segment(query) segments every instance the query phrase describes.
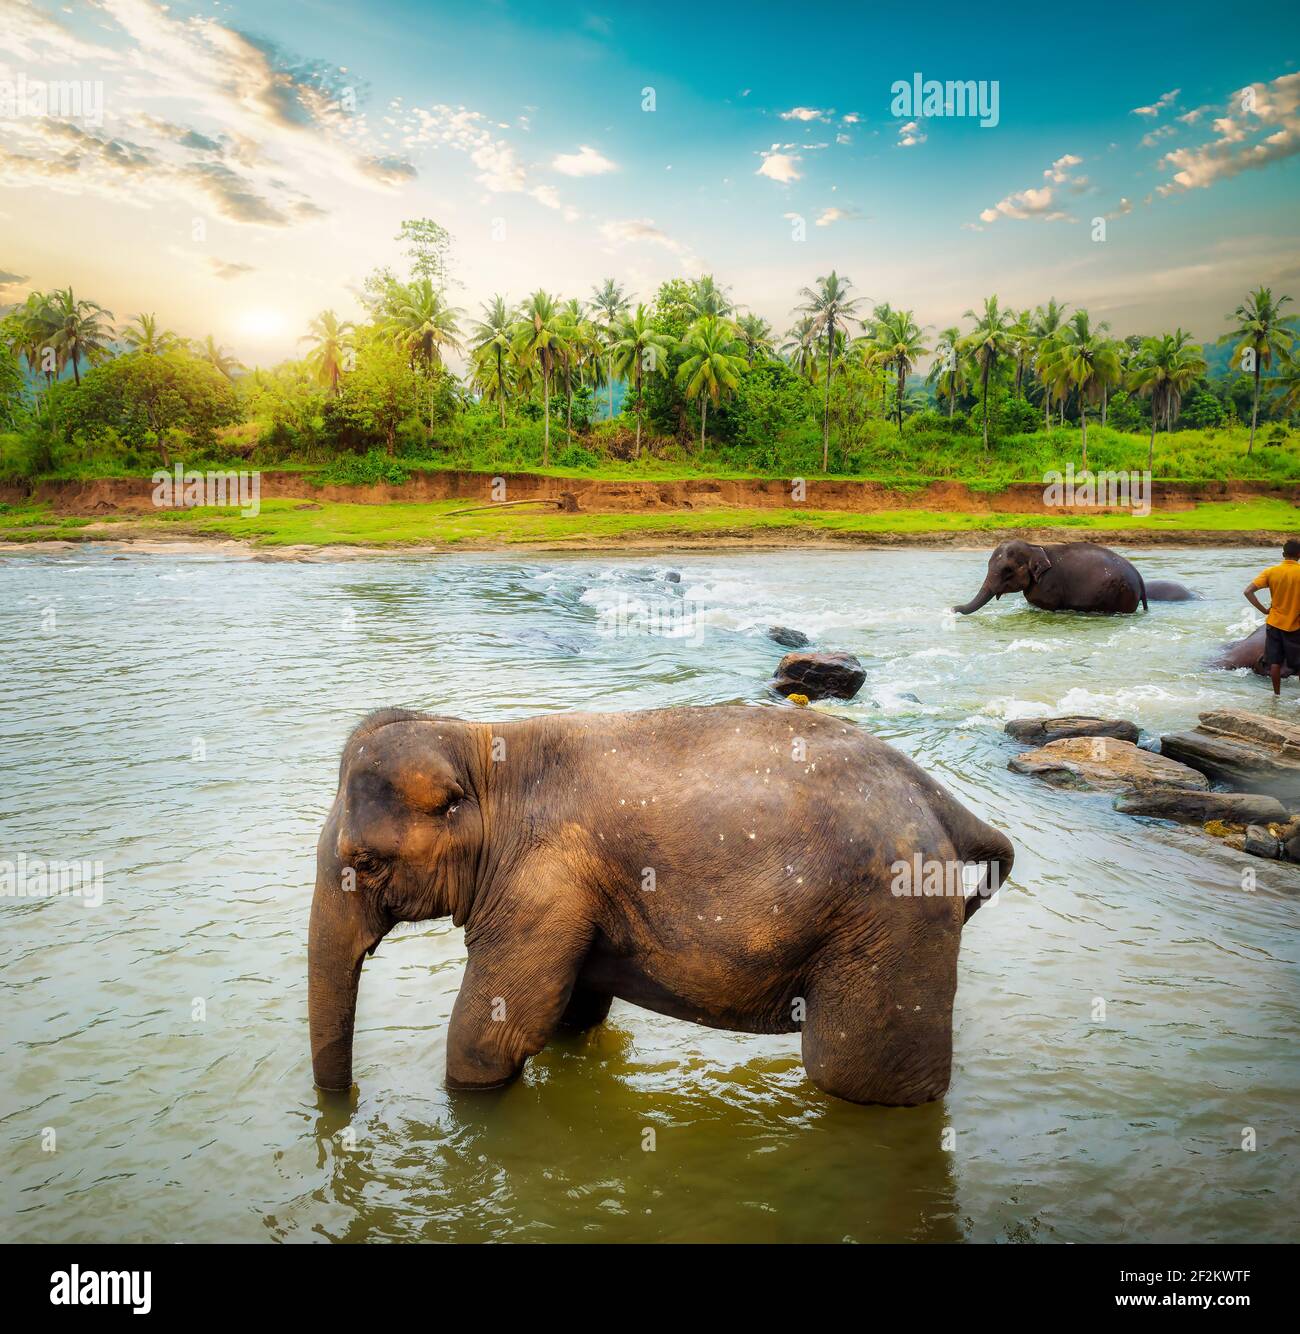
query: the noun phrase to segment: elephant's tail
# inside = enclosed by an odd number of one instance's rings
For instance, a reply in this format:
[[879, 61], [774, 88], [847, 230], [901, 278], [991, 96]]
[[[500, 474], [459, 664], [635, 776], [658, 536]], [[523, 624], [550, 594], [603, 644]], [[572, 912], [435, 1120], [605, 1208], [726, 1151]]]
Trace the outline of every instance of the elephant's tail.
[[1144, 611], [1149, 610], [1147, 595], [1144, 580], [1140, 570], [1134, 567], [1138, 577], [1141, 603]]

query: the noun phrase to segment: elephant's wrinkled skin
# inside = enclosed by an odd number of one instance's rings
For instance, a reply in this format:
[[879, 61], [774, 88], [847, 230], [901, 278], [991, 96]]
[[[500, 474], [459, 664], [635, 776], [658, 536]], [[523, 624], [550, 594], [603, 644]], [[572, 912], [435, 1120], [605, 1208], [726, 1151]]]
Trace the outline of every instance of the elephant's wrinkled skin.
[[[808, 1077], [828, 1093], [859, 1102], [914, 1104], [940, 1097], [949, 1083], [957, 957], [963, 924], [983, 899], [962, 896], [959, 864], [984, 863], [994, 888], [1010, 873], [1013, 847], [904, 756], [847, 722], [821, 714], [772, 708], [725, 706], [607, 714], [561, 714], [493, 725], [387, 710], [365, 719], [344, 747], [337, 795], [320, 838], [309, 947], [309, 1006], [314, 1077], [323, 1089], [350, 1087], [355, 1006], [362, 962], [395, 923], [448, 915], [465, 929], [468, 962], [447, 1035], [447, 1079], [452, 1088], [490, 1088], [510, 1081], [562, 1024], [587, 1028], [603, 1020], [614, 996], [662, 1013], [719, 1028], [752, 1032], [801, 1032]], [[958, 867], [956, 892], [945, 896], [897, 896], [895, 864], [915, 856]]]
[[[1262, 624], [1248, 636], [1223, 646], [1210, 661], [1209, 665], [1214, 668], [1226, 670], [1249, 668], [1257, 675], [1267, 678], [1270, 670], [1264, 659], [1266, 628]], [[1280, 675], [1285, 678], [1295, 675], [1291, 668], [1283, 662]]]
[[1128, 560], [1109, 549], [1092, 543], [1033, 544], [1017, 538], [1000, 544], [989, 558], [986, 576], [979, 592], [968, 602], [952, 609], [962, 614], [971, 614], [1004, 593], [1022, 592], [1029, 604], [1049, 611], [1132, 613], [1140, 605], [1146, 608], [1147, 598], [1141, 574]]

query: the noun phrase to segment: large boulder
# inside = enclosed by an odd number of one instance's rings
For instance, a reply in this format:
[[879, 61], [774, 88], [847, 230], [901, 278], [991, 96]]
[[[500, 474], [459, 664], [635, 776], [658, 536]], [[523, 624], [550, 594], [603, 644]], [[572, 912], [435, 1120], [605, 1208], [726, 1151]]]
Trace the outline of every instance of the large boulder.
[[1276, 798], [1260, 794], [1216, 792], [1175, 787], [1152, 787], [1145, 790], [1125, 793], [1115, 800], [1115, 809], [1124, 814], [1168, 820], [1186, 824], [1203, 825], [1214, 819], [1228, 824], [1263, 825], [1285, 821], [1287, 817], [1285, 809]]
[[1056, 786], [1087, 790], [1106, 790], [1118, 788], [1148, 789], [1154, 787], [1172, 787], [1204, 791], [1209, 785], [1204, 775], [1187, 766], [1140, 748], [1130, 742], [1108, 737], [1077, 737], [1055, 740], [1038, 749], [1026, 752], [1009, 761], [1008, 768], [1015, 772], [1037, 777]]
[[1139, 735], [1139, 728], [1131, 721], [1072, 715], [1038, 719], [1021, 719], [1007, 722], [1004, 729], [1008, 735], [1021, 742], [1039, 745], [1062, 738], [1105, 736], [1136, 743]]
[[1162, 736], [1162, 754], [1196, 768], [1214, 780], [1237, 790], [1264, 793], [1289, 801], [1300, 799], [1300, 724], [1242, 710], [1227, 709], [1202, 713], [1196, 729]]
[[865, 681], [866, 673], [857, 657], [847, 652], [807, 652], [797, 651], [785, 655], [778, 664], [772, 686], [782, 695], [802, 694], [811, 700], [829, 698], [849, 699], [856, 695]]

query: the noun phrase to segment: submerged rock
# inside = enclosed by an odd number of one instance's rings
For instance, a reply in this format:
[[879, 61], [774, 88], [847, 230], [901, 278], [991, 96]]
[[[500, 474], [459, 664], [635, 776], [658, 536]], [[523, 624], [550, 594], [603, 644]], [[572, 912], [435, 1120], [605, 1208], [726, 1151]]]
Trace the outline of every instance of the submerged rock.
[[1260, 794], [1202, 791], [1172, 787], [1155, 787], [1123, 794], [1115, 800], [1115, 809], [1123, 814], [1169, 820], [1185, 824], [1202, 825], [1215, 821], [1227, 824], [1266, 824], [1286, 820], [1286, 810], [1276, 798]]
[[866, 678], [865, 670], [856, 656], [846, 652], [792, 652], [783, 657], [777, 667], [771, 687], [786, 697], [796, 693], [807, 696], [811, 700], [830, 698], [851, 699], [860, 689]]
[[1136, 743], [1139, 735], [1139, 728], [1128, 720], [1112, 720], [1089, 716], [1068, 715], [1041, 719], [1021, 719], [1007, 722], [1004, 731], [1015, 739], [1022, 742], [1040, 744], [1068, 737], [1110, 737]]
[[1102, 736], [1063, 738], [1009, 760], [1008, 768], [1015, 772], [1039, 778], [1056, 786], [1095, 791], [1125, 787], [1143, 790], [1153, 787], [1169, 787], [1205, 790], [1210, 785], [1204, 775], [1187, 766], [1144, 750], [1125, 740]]
[[798, 630], [782, 626], [771, 626], [767, 631], [768, 638], [785, 647], [794, 649], [806, 647], [811, 643], [810, 637]]
[[1240, 791], [1261, 792], [1289, 800], [1300, 798], [1300, 724], [1280, 720], [1271, 716], [1240, 710], [1218, 710], [1201, 713], [1199, 725], [1193, 730], [1162, 736], [1162, 754], [1196, 768], [1214, 780]]

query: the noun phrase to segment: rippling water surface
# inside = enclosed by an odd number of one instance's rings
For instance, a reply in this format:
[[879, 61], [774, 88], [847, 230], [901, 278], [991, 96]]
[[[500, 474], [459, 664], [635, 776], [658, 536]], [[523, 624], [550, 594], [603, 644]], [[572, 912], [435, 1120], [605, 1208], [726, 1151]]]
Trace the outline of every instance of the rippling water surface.
[[[1203, 670], [1207, 651], [1253, 624], [1239, 589], [1276, 554], [1233, 550], [1138, 555], [1144, 573], [1185, 580], [1209, 596], [1122, 619], [1046, 614], [1008, 598], [954, 624], [943, 611], [979, 587], [983, 554], [915, 551], [692, 555], [670, 562], [619, 558], [399, 558], [296, 564], [91, 548], [0, 555], [0, 855], [103, 861], [105, 902], [0, 899], [3, 1205], [10, 1235], [43, 1240], [949, 1240], [1294, 1239], [1300, 1219], [1300, 1146], [1296, 1130], [1300, 869], [1245, 858], [1191, 830], [1119, 816], [1106, 797], [1056, 791], [1008, 772], [1005, 719], [1077, 710], [1129, 717], [1157, 735], [1218, 704], [1274, 708], [1261, 679]], [[861, 656], [869, 679], [856, 702], [832, 705], [912, 756], [1017, 845], [1013, 885], [963, 935], [952, 1089], [942, 1102], [916, 1109], [860, 1108], [828, 1099], [804, 1080], [796, 1037], [718, 1033], [616, 1003], [604, 1028], [554, 1042], [504, 1095], [450, 1096], [441, 1083], [446, 1025], [464, 963], [462, 932], [431, 922], [390, 937], [364, 968], [356, 1043], [357, 1096], [342, 1107], [313, 1091], [307, 1050], [305, 940], [317, 833], [334, 794], [339, 747], [367, 710], [391, 703], [488, 720], [566, 709], [766, 700], [763, 684], [783, 651], [762, 633], [778, 622]], [[614, 614], [659, 612], [656, 633], [609, 634]], [[1296, 717], [1300, 692], [1289, 682], [1280, 709]]]

